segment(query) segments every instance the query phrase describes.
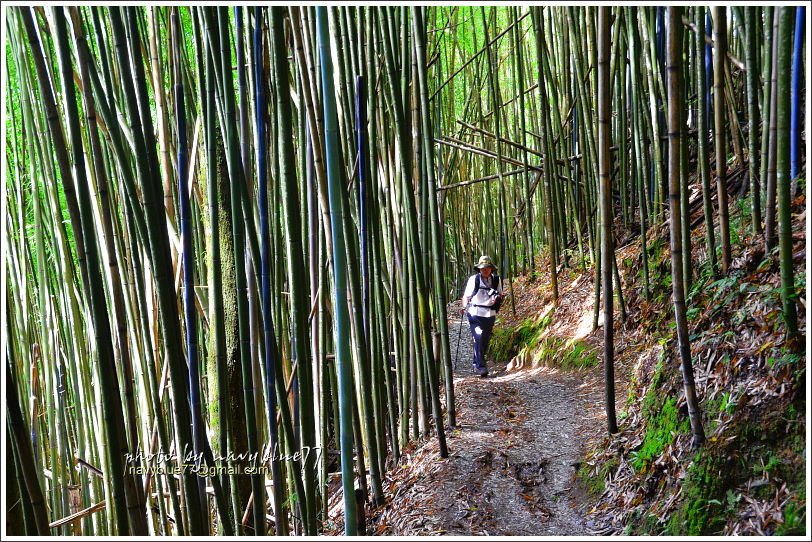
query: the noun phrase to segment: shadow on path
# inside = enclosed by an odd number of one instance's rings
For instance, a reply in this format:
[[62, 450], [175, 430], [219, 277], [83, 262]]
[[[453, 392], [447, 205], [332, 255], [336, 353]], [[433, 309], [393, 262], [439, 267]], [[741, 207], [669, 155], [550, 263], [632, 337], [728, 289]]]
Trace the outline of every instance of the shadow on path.
[[[376, 511], [370, 534], [405, 535], [596, 535], [584, 521], [578, 507], [584, 501], [574, 484], [581, 442], [580, 431], [590, 410], [600, 398], [595, 396], [594, 377], [588, 373], [564, 372], [549, 368], [506, 372], [504, 366], [489, 362], [490, 378], [480, 378], [471, 372], [471, 340], [466, 323], [460, 334], [458, 321], [451, 321], [449, 331], [455, 364], [455, 384], [458, 426], [447, 433], [450, 456], [446, 461], [439, 458], [436, 440], [432, 439], [405, 453], [399, 465], [387, 476], [385, 492], [392, 497], [383, 508]], [[457, 336], [462, 339], [457, 350]]]

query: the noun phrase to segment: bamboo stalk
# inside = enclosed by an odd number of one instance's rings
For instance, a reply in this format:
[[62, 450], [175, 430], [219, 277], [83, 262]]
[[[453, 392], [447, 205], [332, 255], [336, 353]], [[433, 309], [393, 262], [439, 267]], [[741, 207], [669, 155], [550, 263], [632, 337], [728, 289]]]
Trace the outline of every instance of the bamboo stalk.
[[729, 216], [727, 186], [727, 159], [726, 132], [724, 126], [724, 56], [727, 49], [726, 38], [726, 17], [724, 9], [716, 7], [713, 9], [714, 19], [714, 40], [716, 44], [714, 51], [714, 135], [717, 183], [717, 191], [720, 227], [720, 235], [722, 250], [722, 260], [721, 267], [722, 273], [727, 274], [731, 261], [731, 251], [729, 225]]
[[75, 522], [78, 519], [86, 517], [106, 508], [106, 501], [103, 500], [82, 510], [56, 521], [50, 523], [48, 527], [52, 529]]
[[607, 422], [607, 428], [609, 435], [617, 433], [618, 429], [615, 413], [614, 372], [614, 325], [612, 279], [614, 253], [612, 223], [611, 191], [610, 162], [609, 152], [610, 140], [610, 98], [608, 90], [609, 80], [610, 7], [599, 7], [598, 12], [598, 143], [600, 154], [600, 205], [601, 227], [601, 270], [603, 286], [604, 367]]
[[[433, 148], [430, 135], [432, 131], [427, 99], [428, 89], [425, 62], [425, 47], [423, 35], [425, 28], [419, 9], [412, 11], [412, 30], [415, 36], [415, 45], [418, 67], [418, 86], [420, 90], [421, 104], [422, 142], [426, 156], [427, 184], [427, 195], [431, 235], [431, 248], [433, 268], [433, 288], [435, 292], [435, 308], [441, 343], [440, 359], [436, 362], [444, 368], [444, 374], [448, 425], [453, 428], [456, 424], [453, 368], [450, 349], [446, 303], [442, 294], [443, 275], [442, 256], [446, 253], [440, 230], [440, 222], [436, 194], [435, 168]], [[433, 388], [432, 393], [434, 421], [438, 436], [441, 457], [448, 456], [441, 413], [436, 366], [429, 362], [429, 383]]]
[[350, 394], [351, 385], [350, 380], [347, 335], [344, 329], [348, 321], [346, 298], [346, 280], [344, 266], [345, 251], [343, 233], [340, 229], [340, 222], [344, 219], [339, 195], [338, 162], [335, 154], [336, 136], [335, 127], [336, 119], [332, 73], [332, 63], [327, 40], [327, 19], [326, 7], [317, 7], [316, 12], [322, 80], [324, 92], [325, 144], [330, 207], [333, 218], [331, 225], [333, 242], [333, 271], [335, 279], [336, 337], [339, 380], [339, 402], [341, 429], [341, 459], [345, 533], [350, 536], [358, 535], [355, 495], [352, 472], [352, 416]]
[[668, 7], [667, 56], [669, 160], [669, 180], [670, 240], [673, 282], [672, 280], [673, 300], [682, 374], [689, 418], [693, 437], [692, 444], [694, 448], [700, 447], [705, 439], [694, 381], [685, 305], [685, 278], [683, 274], [683, 260], [686, 256], [684, 252], [682, 232], [683, 222], [681, 216], [683, 209], [680, 203], [680, 191], [685, 188], [680, 177], [682, 165], [680, 141], [684, 136], [682, 113], [683, 105], [683, 84], [681, 7]]
[[780, 7], [779, 12], [777, 67], [779, 73], [776, 94], [777, 107], [776, 134], [778, 140], [776, 174], [778, 209], [778, 234], [781, 280], [781, 294], [788, 347], [794, 351], [800, 351], [800, 346], [793, 265], [793, 246], [790, 184], [792, 180], [790, 154], [791, 144], [789, 140], [791, 109], [791, 70], [794, 8], [788, 7]]
[[[300, 383], [310, 382], [312, 378], [311, 361], [308, 349], [303, 346], [307, 344], [307, 337], [305, 285], [301, 270], [305, 268], [302, 239], [298, 236], [300, 229], [298, 214], [300, 205], [295, 186], [292, 131], [292, 122], [290, 106], [290, 88], [287, 80], [288, 68], [282, 33], [282, 8], [271, 8], [271, 35], [273, 56], [274, 76], [277, 86], [276, 99], [277, 121], [277, 146], [279, 153], [280, 178], [283, 195], [283, 211], [287, 233], [286, 238], [286, 248], [288, 256], [288, 267], [287, 272], [291, 293], [292, 340], [296, 348], [297, 378]], [[315, 482], [315, 454], [307, 454], [304, 464], [303, 500], [305, 530], [308, 535], [316, 535]], [[311, 450], [316, 446], [315, 431], [315, 421], [311, 416], [314, 401], [307, 387], [303, 384], [299, 390], [301, 412], [305, 413], [301, 420], [302, 434], [302, 447]], [[254, 38], [259, 41], [259, 30]], [[259, 70], [255, 79], [260, 79]], [[261, 12], [257, 8], [256, 17]]]

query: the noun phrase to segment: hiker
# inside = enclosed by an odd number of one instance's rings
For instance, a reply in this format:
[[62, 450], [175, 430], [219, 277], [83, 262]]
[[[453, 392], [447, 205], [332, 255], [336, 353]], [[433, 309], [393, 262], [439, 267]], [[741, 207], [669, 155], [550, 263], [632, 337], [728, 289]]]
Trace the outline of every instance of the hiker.
[[462, 298], [463, 308], [461, 312], [467, 316], [474, 343], [473, 370], [482, 377], [486, 377], [488, 373], [485, 357], [491, 336], [497, 312], [502, 300], [502, 285], [495, 266], [489, 256], [483, 254], [474, 268], [479, 272], [469, 277]]

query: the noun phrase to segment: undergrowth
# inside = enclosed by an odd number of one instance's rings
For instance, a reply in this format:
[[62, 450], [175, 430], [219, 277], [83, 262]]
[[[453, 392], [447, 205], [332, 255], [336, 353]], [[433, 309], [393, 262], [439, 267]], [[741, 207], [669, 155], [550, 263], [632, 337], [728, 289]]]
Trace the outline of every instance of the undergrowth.
[[498, 362], [508, 362], [515, 358], [520, 358], [535, 366], [547, 366], [570, 370], [584, 369], [597, 365], [599, 361], [596, 351], [583, 340], [567, 339], [546, 335], [545, 331], [552, 321], [554, 311], [550, 311], [546, 316], [536, 319], [527, 319], [514, 327], [495, 327], [489, 347], [489, 354]]
[[[755, 534], [806, 535], [806, 499], [805, 354], [789, 351], [784, 342], [777, 252], [764, 253], [762, 240], [752, 238], [749, 221], [749, 199], [744, 199], [731, 214], [735, 263], [726, 275], [713, 272], [707, 262], [697, 267], [686, 301], [694, 372], [702, 377], [696, 387], [706, 440], [698, 450], [691, 447], [691, 429], [685, 402], [671, 301], [670, 262], [667, 239], [651, 239], [648, 248], [650, 285], [649, 298], [635, 306], [642, 336], [638, 363], [629, 366], [629, 390], [626, 405], [620, 416], [620, 436], [604, 438], [595, 450], [589, 452], [577, 472], [577, 481], [598, 502], [591, 512], [614, 525], [619, 535], [683, 535]], [[642, 293], [642, 268], [640, 252], [622, 262], [634, 282], [625, 288]], [[805, 269], [799, 269], [795, 278], [796, 292], [805, 298]], [[693, 232], [694, 247], [704, 242], [704, 226]], [[660, 355], [643, 359], [658, 344], [663, 347]]]

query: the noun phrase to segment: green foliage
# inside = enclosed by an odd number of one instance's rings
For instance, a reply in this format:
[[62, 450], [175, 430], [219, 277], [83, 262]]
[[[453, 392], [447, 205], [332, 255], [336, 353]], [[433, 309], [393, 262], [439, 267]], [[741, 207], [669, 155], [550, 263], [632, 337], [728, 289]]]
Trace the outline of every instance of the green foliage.
[[514, 347], [515, 331], [517, 330], [511, 328], [495, 327], [493, 331], [489, 345], [489, 354], [497, 361], [506, 361], [510, 359], [512, 351]]
[[[639, 526], [635, 529], [637, 534], [642, 535], [656, 535], [661, 528], [661, 525], [658, 517], [654, 514], [645, 511], [641, 513], [642, 517], [639, 521]], [[629, 528], [629, 533], [631, 532], [631, 528]]]
[[664, 367], [665, 367], [663, 358], [661, 357], [654, 369], [654, 373], [646, 395], [644, 396], [641, 408], [641, 413], [645, 420], [646, 419], [651, 418], [658, 406], [659, 396], [658, 390], [664, 380]]
[[666, 243], [664, 239], [660, 237], [657, 237], [649, 242], [647, 246], [648, 256], [651, 263], [659, 263], [663, 259]]
[[785, 412], [785, 417], [790, 421], [794, 421], [797, 417], [798, 413], [797, 409], [794, 404], [790, 404], [787, 408]]
[[751, 196], [748, 193], [747, 197], [742, 198], [735, 201], [737, 210], [730, 215], [730, 240], [732, 246], [737, 246], [742, 242], [742, 238], [748, 234], [748, 229], [750, 226], [750, 210], [752, 206]]
[[789, 502], [783, 511], [783, 522], [777, 528], [775, 534], [779, 536], [794, 535], [801, 535], [805, 534], [805, 509], [803, 504], [794, 502]]
[[782, 351], [779, 357], [771, 356], [767, 358], [766, 362], [769, 367], [773, 369], [777, 369], [786, 365], [793, 367], [798, 365], [804, 359], [802, 355], [786, 351]]
[[555, 337], [546, 337], [541, 340], [534, 353], [534, 359], [540, 364], [567, 370], [590, 368], [597, 365], [599, 360], [595, 351], [582, 340], [565, 340]]
[[691, 287], [686, 297], [686, 302], [690, 304], [696, 299], [700, 299], [707, 289], [708, 285], [713, 278], [713, 274], [709, 259], [703, 261], [699, 266], [695, 279], [691, 282]]
[[[772, 450], [768, 450], [766, 454], [761, 458], [761, 462], [753, 466], [753, 471], [756, 476], [773, 473], [782, 465], [782, 461], [775, 454]], [[766, 457], [766, 463], [763, 462]]]
[[794, 272], [794, 291], [791, 297], [796, 300], [801, 293], [806, 291], [806, 274], [804, 270], [799, 270]]
[[729, 414], [732, 413], [735, 408], [736, 402], [735, 400], [731, 400], [731, 392], [725, 392], [722, 397], [721, 403], [719, 407], [719, 412], [724, 412]]
[[727, 391], [723, 393], [715, 395], [712, 399], [707, 399], [702, 402], [701, 409], [706, 414], [705, 421], [705, 430], [706, 434], [711, 434], [716, 428], [720, 420], [722, 414], [730, 415], [734, 412], [738, 399], [733, 393]]
[[798, 187], [798, 193], [805, 194], [806, 194], [806, 179], [805, 175], [799, 175], [796, 179]]
[[283, 506], [293, 507], [295, 505], [299, 502], [299, 498], [297, 492], [292, 492], [283, 503]]
[[676, 434], [690, 432], [690, 426], [686, 417], [682, 419], [674, 397], [665, 395], [664, 391], [667, 375], [667, 366], [662, 355], [656, 365], [649, 386], [642, 400], [640, 412], [646, 425], [646, 432], [643, 442], [638, 450], [632, 452], [633, 457], [631, 463], [636, 471], [644, 471], [648, 464], [662, 453], [666, 446], [672, 443]]

